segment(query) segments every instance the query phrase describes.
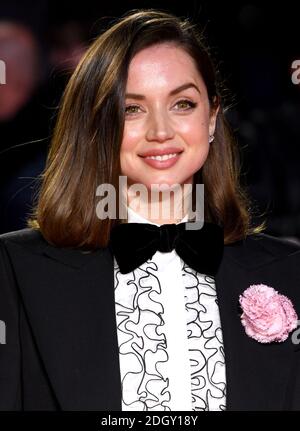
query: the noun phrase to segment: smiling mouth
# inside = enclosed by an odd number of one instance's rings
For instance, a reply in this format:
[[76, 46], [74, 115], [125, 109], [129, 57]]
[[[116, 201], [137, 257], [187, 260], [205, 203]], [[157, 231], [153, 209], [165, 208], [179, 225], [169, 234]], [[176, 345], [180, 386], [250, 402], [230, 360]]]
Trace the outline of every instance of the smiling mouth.
[[179, 152], [167, 154], [154, 156], [140, 156], [144, 163], [154, 169], [167, 169], [172, 167], [177, 163], [180, 158], [180, 156], [183, 151]]
[[178, 155], [180, 154], [178, 153], [171, 153], [173, 154], [168, 154], [161, 156], [146, 156], [145, 159], [150, 159], [159, 161], [163, 161], [168, 160], [177, 156]]
[[159, 161], [165, 161], [180, 155], [183, 151], [179, 152], [173, 153], [171, 153], [163, 155], [151, 156], [139, 156], [145, 159], [149, 159]]

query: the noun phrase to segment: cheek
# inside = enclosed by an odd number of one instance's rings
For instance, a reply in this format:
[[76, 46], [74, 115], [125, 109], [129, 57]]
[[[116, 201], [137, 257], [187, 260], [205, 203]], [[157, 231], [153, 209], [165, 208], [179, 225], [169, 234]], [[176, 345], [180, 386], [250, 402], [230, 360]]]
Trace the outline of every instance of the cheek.
[[141, 131], [136, 126], [134, 127], [130, 127], [130, 124], [129, 126], [125, 126], [123, 136], [121, 150], [126, 151], [133, 149], [138, 143], [141, 138]]
[[181, 135], [186, 145], [188, 150], [196, 155], [199, 155], [204, 153], [208, 150], [209, 146], [208, 128], [206, 123], [202, 119], [201, 123], [196, 121], [192, 123], [185, 125], [181, 130]]
[[121, 146], [120, 151], [120, 159], [121, 169], [124, 174], [128, 175], [129, 172], [135, 169], [136, 160], [134, 158], [135, 150], [137, 146], [138, 139], [135, 135], [135, 133], [132, 133], [124, 132]]
[[194, 121], [185, 124], [181, 131], [181, 135], [186, 143], [188, 156], [186, 160], [188, 164], [187, 168], [193, 173], [197, 171], [202, 167], [206, 160], [209, 152], [210, 147], [208, 137], [208, 120], [202, 116], [200, 118], [194, 119]]
[[207, 113], [203, 108], [197, 115], [193, 115], [184, 119], [177, 124], [179, 131], [183, 135], [191, 141], [196, 141], [200, 142], [208, 135], [209, 123], [209, 117]]
[[186, 166], [187, 170], [192, 174], [196, 173], [196, 172], [202, 168], [206, 161], [209, 153], [209, 146], [207, 145], [198, 145], [191, 154], [191, 156]]

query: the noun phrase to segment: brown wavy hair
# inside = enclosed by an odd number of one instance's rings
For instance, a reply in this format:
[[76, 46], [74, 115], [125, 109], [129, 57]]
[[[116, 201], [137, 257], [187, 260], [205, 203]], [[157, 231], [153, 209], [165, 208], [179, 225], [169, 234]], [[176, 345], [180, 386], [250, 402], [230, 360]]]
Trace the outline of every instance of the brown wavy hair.
[[36, 201], [27, 222], [28, 227], [39, 229], [46, 240], [52, 244], [61, 247], [78, 247], [89, 250], [108, 245], [111, 230], [114, 225], [123, 221], [119, 219], [98, 219], [96, 212], [97, 201], [96, 190], [99, 184], [112, 184], [119, 192], [120, 158], [120, 150], [124, 125], [124, 98], [129, 64], [134, 55], [143, 49], [157, 43], [170, 42], [183, 49], [193, 58], [206, 86], [211, 109], [220, 105], [216, 123], [215, 137], [204, 165], [194, 176], [194, 184], [204, 184], [205, 196], [204, 220], [222, 225], [224, 229], [224, 243], [228, 244], [244, 238], [250, 234], [257, 233], [265, 228], [264, 223], [255, 227], [251, 226], [251, 201], [240, 184], [240, 156], [237, 144], [225, 118], [221, 87], [217, 69], [214, 65], [209, 50], [204, 41], [203, 34], [189, 18], [179, 18], [170, 13], [154, 9], [144, 9], [131, 11], [110, 23], [110, 27], [96, 38], [84, 55], [70, 78], [62, 97], [45, 168], [39, 179], [41, 183]]

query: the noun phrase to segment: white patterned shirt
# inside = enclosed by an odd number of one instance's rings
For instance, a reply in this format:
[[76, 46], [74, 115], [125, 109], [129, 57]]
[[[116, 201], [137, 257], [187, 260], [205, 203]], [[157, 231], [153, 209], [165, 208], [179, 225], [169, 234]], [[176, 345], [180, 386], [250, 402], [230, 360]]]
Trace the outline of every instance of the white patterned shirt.
[[[225, 362], [221, 327], [214, 278], [197, 272], [186, 265], [173, 249], [165, 253], [157, 251], [149, 260], [133, 271], [122, 275], [114, 259], [115, 306], [119, 351], [120, 371], [122, 386], [122, 410], [165, 411], [183, 411], [226, 410], [226, 387]], [[128, 222], [152, 223], [138, 214], [128, 207]], [[181, 222], [188, 220], [186, 216]]]

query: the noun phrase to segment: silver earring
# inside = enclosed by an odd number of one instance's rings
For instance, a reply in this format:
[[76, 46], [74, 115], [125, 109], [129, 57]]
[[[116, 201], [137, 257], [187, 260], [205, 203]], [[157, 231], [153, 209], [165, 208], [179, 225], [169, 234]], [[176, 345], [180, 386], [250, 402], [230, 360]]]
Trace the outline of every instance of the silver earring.
[[210, 135], [209, 138], [209, 143], [211, 143], [214, 139], [215, 138], [214, 135]]

